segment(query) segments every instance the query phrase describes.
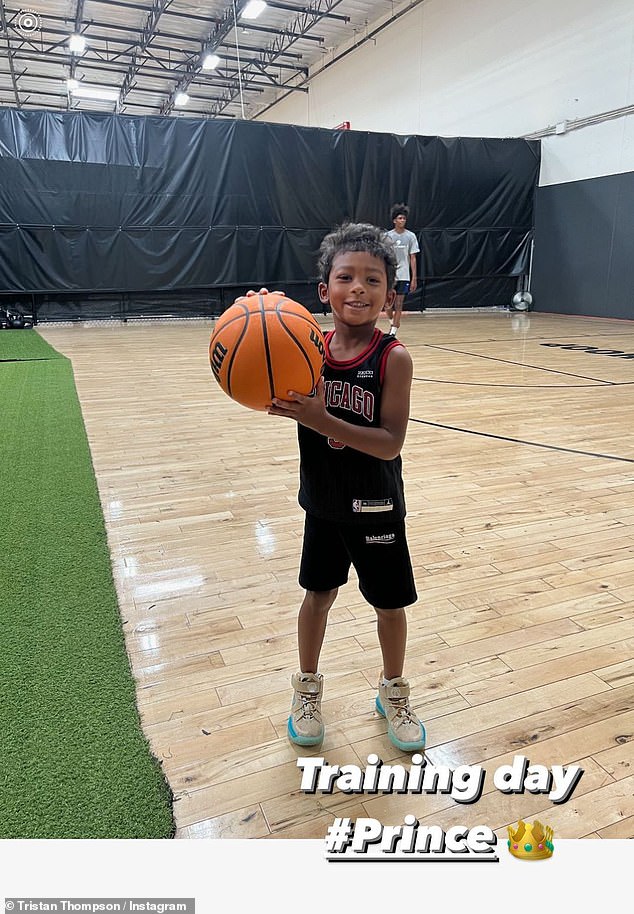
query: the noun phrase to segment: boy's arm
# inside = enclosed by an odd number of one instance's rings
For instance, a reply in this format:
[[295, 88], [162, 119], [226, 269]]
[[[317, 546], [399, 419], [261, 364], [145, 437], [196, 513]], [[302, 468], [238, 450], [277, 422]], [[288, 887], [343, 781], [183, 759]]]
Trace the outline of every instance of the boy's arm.
[[411, 233], [410, 242], [410, 253], [409, 257], [410, 267], [410, 292], [415, 292], [417, 285], [417, 265], [416, 256], [420, 251], [417, 239], [413, 232]]
[[314, 397], [300, 395], [289, 391], [289, 400], [274, 399], [268, 414], [289, 417], [323, 435], [334, 439], [350, 447], [380, 459], [391, 460], [400, 454], [405, 437], [409, 415], [411, 385], [413, 372], [412, 361], [408, 351], [403, 346], [397, 346], [387, 356], [381, 399], [381, 425], [377, 429], [354, 425], [328, 413], [325, 406], [323, 383], [321, 379]]

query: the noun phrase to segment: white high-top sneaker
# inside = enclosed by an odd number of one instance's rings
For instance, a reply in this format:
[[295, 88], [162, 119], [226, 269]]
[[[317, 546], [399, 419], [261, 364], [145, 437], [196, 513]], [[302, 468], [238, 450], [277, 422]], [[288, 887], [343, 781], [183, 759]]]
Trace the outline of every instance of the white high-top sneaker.
[[294, 691], [291, 709], [287, 727], [289, 739], [294, 743], [301, 746], [311, 746], [320, 744], [324, 736], [324, 727], [321, 712], [321, 702], [323, 691], [323, 678], [321, 674], [304, 673], [298, 672], [292, 676], [291, 682]]
[[391, 742], [398, 748], [404, 751], [420, 751], [424, 749], [426, 737], [425, 728], [418, 718], [411, 709], [409, 702], [410, 689], [409, 682], [401, 676], [385, 682], [382, 674], [379, 679], [376, 709], [388, 721], [388, 736]]

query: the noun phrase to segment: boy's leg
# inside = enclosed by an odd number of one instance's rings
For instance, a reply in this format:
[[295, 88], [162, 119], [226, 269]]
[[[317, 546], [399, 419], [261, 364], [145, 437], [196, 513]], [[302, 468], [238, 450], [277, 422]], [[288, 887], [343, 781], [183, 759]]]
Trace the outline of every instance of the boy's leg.
[[344, 534], [346, 548], [357, 571], [360, 589], [367, 602], [374, 607], [377, 615], [377, 629], [384, 667], [384, 672], [379, 679], [379, 694], [376, 700], [376, 709], [388, 720], [388, 737], [401, 751], [421, 751], [425, 744], [425, 729], [409, 706], [409, 683], [402, 677], [407, 637], [407, 621], [404, 607], [412, 605], [417, 598], [404, 521], [391, 522], [378, 522], [358, 527], [350, 527]]
[[391, 321], [391, 326], [397, 331], [400, 327], [401, 317], [405, 295], [397, 295], [394, 302], [394, 306], [391, 310], [392, 313], [387, 313]]
[[300, 671], [292, 676], [293, 696], [287, 727], [289, 739], [299, 746], [313, 746], [323, 742], [324, 732], [321, 711], [321, 704], [323, 689], [323, 676], [318, 672], [319, 660], [328, 618], [328, 613], [337, 595], [339, 586], [347, 581], [350, 561], [337, 533], [335, 526], [306, 514], [302, 555], [300, 566], [299, 583], [306, 591], [298, 617], [298, 644]]
[[312, 746], [320, 744], [323, 740], [325, 730], [322, 719], [321, 704], [323, 689], [323, 677], [318, 671], [319, 657], [324, 637], [329, 610], [337, 596], [337, 589], [320, 592], [307, 591], [301, 606], [298, 621], [298, 642], [300, 661], [300, 671], [292, 676], [293, 695], [290, 713], [287, 724], [288, 737], [294, 743], [301, 746]]
[[318, 592], [307, 591], [299, 611], [298, 622], [298, 645], [300, 668], [303, 673], [317, 673], [320, 653], [325, 633], [329, 611], [337, 596], [338, 589]]
[[406, 646], [407, 634], [407, 621], [405, 609], [386, 610], [376, 609], [377, 617], [377, 630], [383, 661], [383, 674], [386, 680], [402, 677]]
[[388, 720], [388, 736], [391, 742], [402, 751], [420, 751], [424, 749], [426, 737], [425, 728], [411, 708], [409, 703], [410, 689], [409, 682], [402, 676], [407, 634], [406, 614], [404, 609], [382, 610], [375, 608], [377, 613], [377, 627], [384, 668], [378, 684], [378, 693], [375, 704], [377, 711]]

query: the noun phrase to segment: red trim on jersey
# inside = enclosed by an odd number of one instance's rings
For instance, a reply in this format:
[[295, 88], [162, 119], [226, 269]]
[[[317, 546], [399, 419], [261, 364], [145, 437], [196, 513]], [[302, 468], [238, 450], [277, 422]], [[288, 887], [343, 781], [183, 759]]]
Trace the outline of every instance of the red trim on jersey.
[[351, 360], [341, 361], [337, 361], [332, 358], [330, 354], [330, 343], [335, 331], [330, 331], [325, 335], [326, 363], [331, 367], [346, 370], [353, 368], [364, 361], [375, 351], [384, 335], [378, 328], [375, 328], [373, 336], [367, 348], [355, 358]]
[[395, 339], [392, 343], [387, 346], [381, 355], [381, 359], [379, 365], [379, 376], [380, 384], [383, 384], [386, 366], [387, 357], [392, 350], [396, 347], [403, 347], [403, 344], [399, 340]]

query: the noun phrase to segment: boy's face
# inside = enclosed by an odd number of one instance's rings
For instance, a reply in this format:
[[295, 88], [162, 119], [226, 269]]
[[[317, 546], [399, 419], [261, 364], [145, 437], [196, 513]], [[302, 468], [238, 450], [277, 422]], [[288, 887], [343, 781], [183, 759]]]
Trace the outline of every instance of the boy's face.
[[400, 231], [404, 229], [407, 221], [407, 217], [403, 214], [399, 214], [394, 218], [393, 223], [395, 228]]
[[334, 257], [327, 285], [321, 282], [318, 289], [321, 303], [329, 303], [335, 317], [341, 322], [350, 326], [362, 326], [376, 322], [384, 306], [392, 304], [395, 294], [394, 290], [388, 290], [386, 268], [383, 260], [363, 251], [340, 252]]

